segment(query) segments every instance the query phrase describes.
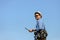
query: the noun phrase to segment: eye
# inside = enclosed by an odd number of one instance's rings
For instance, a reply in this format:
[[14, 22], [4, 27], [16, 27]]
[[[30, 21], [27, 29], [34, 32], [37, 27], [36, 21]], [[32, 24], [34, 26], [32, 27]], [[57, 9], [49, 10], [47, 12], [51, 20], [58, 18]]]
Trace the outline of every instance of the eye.
[[38, 16], [37, 14], [36, 16]]

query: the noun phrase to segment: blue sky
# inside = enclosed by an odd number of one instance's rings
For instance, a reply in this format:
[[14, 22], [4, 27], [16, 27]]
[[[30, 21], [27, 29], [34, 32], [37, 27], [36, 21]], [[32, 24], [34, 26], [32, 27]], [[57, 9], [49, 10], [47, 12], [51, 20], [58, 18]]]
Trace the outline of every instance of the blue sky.
[[36, 23], [36, 21], [34, 17], [34, 13], [37, 11], [43, 12], [42, 13], [43, 17], [42, 21], [43, 20], [46, 26], [46, 31], [47, 29], [48, 35], [47, 40], [59, 40], [60, 38], [60, 0], [0, 0], [0, 40], [34, 40], [34, 34], [32, 33], [30, 33], [26, 30], [25, 29], [26, 26], [28, 29], [34, 28]]

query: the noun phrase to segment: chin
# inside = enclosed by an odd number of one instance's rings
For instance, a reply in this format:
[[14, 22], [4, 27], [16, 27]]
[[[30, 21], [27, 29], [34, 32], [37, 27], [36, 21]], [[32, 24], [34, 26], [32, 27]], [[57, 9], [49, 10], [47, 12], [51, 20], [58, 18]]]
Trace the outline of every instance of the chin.
[[35, 19], [38, 20], [40, 19]]

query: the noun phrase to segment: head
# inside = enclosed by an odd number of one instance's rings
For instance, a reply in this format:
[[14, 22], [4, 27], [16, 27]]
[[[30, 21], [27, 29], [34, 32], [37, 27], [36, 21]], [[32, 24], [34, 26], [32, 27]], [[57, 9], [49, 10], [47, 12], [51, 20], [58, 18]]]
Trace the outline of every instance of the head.
[[38, 20], [42, 18], [42, 16], [40, 12], [35, 12], [35, 19]]

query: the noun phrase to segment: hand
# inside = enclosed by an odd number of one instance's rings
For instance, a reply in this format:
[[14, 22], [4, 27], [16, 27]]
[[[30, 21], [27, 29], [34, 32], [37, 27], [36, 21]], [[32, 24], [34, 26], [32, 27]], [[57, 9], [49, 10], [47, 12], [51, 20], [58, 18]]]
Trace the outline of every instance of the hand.
[[33, 32], [31, 28], [30, 30], [27, 31], [32, 32]]

